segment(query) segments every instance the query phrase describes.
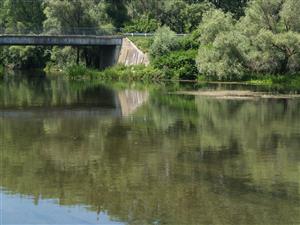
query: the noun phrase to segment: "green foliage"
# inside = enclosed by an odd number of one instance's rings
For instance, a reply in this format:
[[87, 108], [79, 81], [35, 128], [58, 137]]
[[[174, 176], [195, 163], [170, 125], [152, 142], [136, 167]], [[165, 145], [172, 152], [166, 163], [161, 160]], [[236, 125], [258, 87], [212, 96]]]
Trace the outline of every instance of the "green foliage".
[[194, 33], [190, 34], [188, 34], [183, 37], [181, 37], [178, 39], [179, 45], [178, 49], [183, 50], [198, 49], [199, 47], [199, 41], [197, 35], [196, 37]]
[[153, 37], [149, 36], [145, 37], [136, 37], [132, 36], [134, 37], [128, 37], [136, 46], [144, 52], [146, 53], [150, 51], [151, 46], [153, 42]]
[[233, 13], [237, 18], [243, 14], [243, 8], [248, 0], [224, 0], [220, 1], [212, 0], [208, 1], [204, 0], [170, 0], [166, 1], [156, 0], [131, 0], [126, 3], [128, 10], [128, 15], [134, 20], [142, 17], [146, 15], [149, 18], [157, 20], [160, 24], [165, 25], [169, 27], [174, 31], [178, 33], [189, 33], [195, 30], [199, 24], [202, 20], [203, 13], [204, 13], [210, 9], [215, 7], [229, 11]]
[[158, 80], [163, 79], [163, 74], [159, 70], [154, 68], [151, 66], [147, 66], [141, 65], [131, 66], [117, 65], [113, 67], [108, 68], [102, 71], [95, 70], [86, 68], [86, 66], [82, 65], [72, 65], [67, 68], [67, 74], [70, 78], [75, 79], [102, 79], [107, 81], [112, 80], [118, 80], [143, 81]]
[[[69, 34], [67, 33], [76, 34], [93, 34], [96, 28], [102, 24], [105, 20], [105, 10], [101, 3], [97, 4], [95, 0], [79, 0], [75, 1], [65, 0], [63, 1], [59, 0], [45, 0], [45, 7], [44, 12], [47, 18], [44, 22], [44, 28], [45, 32], [50, 33], [60, 33]], [[92, 29], [83, 29], [89, 27]]]
[[[43, 0], [36, 1], [11, 0], [1, 0], [0, 5], [0, 32], [6, 31], [16, 33], [37, 33], [42, 32], [50, 34], [64, 33], [69, 34], [113, 34], [117, 31], [134, 32], [152, 32], [156, 30], [154, 38], [143, 38], [135, 37], [131, 38], [144, 52], [148, 52], [157, 65], [162, 68], [161, 64], [157, 63], [156, 57], [167, 63], [166, 68], [176, 68], [175, 63], [170, 64], [168, 56], [183, 66], [175, 74], [175, 69], [170, 69], [166, 76], [172, 78], [185, 77], [183, 71], [193, 71], [193, 63], [188, 62], [189, 53], [182, 53], [191, 49], [198, 49], [197, 66], [202, 76], [207, 79], [230, 80], [246, 79], [252, 73], [291, 74], [299, 72], [300, 68], [300, 16], [300, 0], [251, 0], [244, 11], [247, 0], [226, 0], [222, 1], [208, 0], [171, 0], [167, 1], [153, 0]], [[79, 49], [67, 47], [63, 48], [57, 47], [44, 49], [37, 47], [3, 47], [0, 53], [0, 62], [15, 68], [43, 67], [47, 63], [48, 68], [63, 69], [77, 61], [84, 62], [87, 66], [96, 67], [99, 56], [96, 48], [83, 47]], [[175, 33], [190, 33], [186, 36], [181, 38], [176, 37]], [[177, 60], [173, 59], [176, 54], [180, 58]]]
[[86, 75], [88, 70], [87, 70], [86, 66], [85, 66], [81, 64], [77, 65], [71, 65], [67, 67], [66, 72], [67, 76], [71, 79], [76, 79], [84, 77], [84, 75]]
[[35, 68], [40, 68], [45, 66], [45, 62], [49, 59], [49, 54], [48, 54], [44, 52], [44, 48], [40, 47], [28, 46], [22, 47], [24, 46], [13, 46], [9, 47], [4, 47], [2, 53], [2, 59], [3, 63], [12, 68], [19, 69], [26, 68], [24, 69]]
[[294, 73], [300, 70], [300, 40], [299, 27], [296, 18], [300, 11], [300, 6], [299, 1], [289, 0], [283, 2], [280, 0], [252, 0], [246, 11], [246, 15], [238, 21], [233, 20], [231, 14], [226, 14], [217, 10], [208, 12], [203, 18], [203, 22], [198, 29], [200, 44], [197, 60], [197, 64], [200, 72], [210, 79], [227, 80], [231, 80], [242, 79], [249, 74], [258, 73], [267, 73], [278, 74]]
[[155, 32], [154, 40], [151, 46], [150, 51], [150, 55], [154, 58], [168, 53], [173, 50], [175, 50], [178, 46], [178, 40], [176, 37], [176, 36], [175, 32], [171, 31], [169, 27], [165, 26], [164, 26], [160, 28]]
[[146, 81], [163, 79], [163, 75], [160, 71], [156, 69], [151, 66], [146, 66], [142, 65], [132, 66], [117, 65], [117, 66], [112, 67], [105, 70], [101, 72], [99, 72], [98, 78], [108, 80], [136, 80], [140, 81], [142, 80]]
[[50, 54], [51, 54], [50, 61], [48, 61], [47, 65], [50, 69], [50, 67], [54, 67], [58, 70], [62, 70], [67, 66], [73, 65], [76, 60], [76, 49], [75, 49], [71, 47], [60, 47], [56, 46], [51, 49]]
[[196, 66], [195, 59], [197, 52], [196, 50], [191, 50], [187, 51], [178, 51], [172, 52], [163, 56], [156, 58], [153, 62], [154, 67], [164, 72], [164, 78], [168, 79], [183, 80], [195, 80], [198, 74], [197, 68]]
[[123, 27], [124, 23], [126, 23], [129, 19], [129, 18], [126, 6], [124, 0], [108, 0], [102, 1], [102, 2], [98, 0], [94, 2], [101, 2], [98, 4], [100, 4], [104, 5], [105, 11], [105, 12], [110, 19], [112, 24], [116, 27], [118, 28]]
[[45, 18], [45, 16], [43, 13], [42, 1], [35, 1], [13, 0], [2, 0], [0, 15], [0, 26], [4, 26], [6, 31], [13, 33], [37, 33], [41, 32], [42, 24]]
[[203, 13], [213, 6], [205, 2], [203, 3], [195, 3], [189, 4], [182, 0], [170, 0], [166, 2], [164, 6], [163, 11], [161, 18], [161, 23], [166, 25], [170, 27], [171, 29], [177, 33], [188, 33], [196, 29], [202, 19]]
[[123, 32], [132, 33], [139, 33], [137, 32], [144, 33], [152, 33], [156, 31], [160, 26], [160, 22], [155, 19], [151, 18], [147, 15], [144, 15], [139, 18], [134, 19], [127, 24], [125, 26], [122, 30]]
[[231, 15], [227, 14], [220, 10], [211, 10], [207, 12], [203, 15], [203, 20], [198, 29], [198, 31], [201, 35], [200, 34], [199, 40], [202, 45], [206, 45], [213, 42], [220, 33], [223, 33], [232, 30], [234, 25], [234, 21]]
[[214, 10], [206, 13], [203, 19], [203, 21], [199, 28], [199, 33], [201, 34], [199, 39], [201, 44], [200, 45], [199, 52], [197, 58], [197, 65], [200, 73], [206, 75], [210, 79], [226, 80], [227, 79], [236, 79], [243, 75], [243, 67], [241, 62], [243, 61], [243, 56], [239, 50], [241, 41], [241, 37], [236, 32], [232, 32], [234, 25], [234, 21], [230, 14], [226, 14], [219, 10]]
[[265, 86], [275, 87], [278, 89], [282, 88], [286, 89], [287, 88], [292, 90], [295, 89], [299, 89], [300, 87], [300, 74], [293, 74], [288, 76], [282, 75], [272, 75], [256, 76], [254, 75], [252, 79], [248, 81], [248, 83], [256, 85], [260, 85]]

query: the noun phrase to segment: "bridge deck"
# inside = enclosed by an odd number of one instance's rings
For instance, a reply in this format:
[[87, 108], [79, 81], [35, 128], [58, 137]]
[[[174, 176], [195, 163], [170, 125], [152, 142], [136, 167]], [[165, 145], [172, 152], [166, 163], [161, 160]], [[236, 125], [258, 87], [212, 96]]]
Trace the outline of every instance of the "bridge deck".
[[100, 36], [80, 35], [0, 35], [0, 45], [50, 45], [73, 46], [71, 45], [78, 46], [115, 46], [122, 45], [122, 41], [123, 37], [121, 36]]

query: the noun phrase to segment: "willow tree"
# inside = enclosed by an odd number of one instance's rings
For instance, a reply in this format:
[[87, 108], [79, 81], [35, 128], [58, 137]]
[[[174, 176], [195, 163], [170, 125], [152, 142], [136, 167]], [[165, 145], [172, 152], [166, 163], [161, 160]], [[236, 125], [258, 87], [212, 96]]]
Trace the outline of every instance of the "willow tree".
[[94, 32], [95, 30], [89, 28], [97, 28], [97, 20], [93, 17], [94, 13], [92, 12], [95, 8], [95, 0], [80, 0], [76, 1], [68, 0], [45, 0], [45, 8], [44, 12], [47, 18], [44, 22], [44, 28], [46, 32], [54, 33], [69, 34], [85, 34]]
[[[245, 12], [245, 16], [236, 22], [230, 14], [225, 14], [221, 12], [216, 13], [208, 13], [200, 26], [201, 35], [200, 40], [202, 41], [197, 59], [199, 71], [210, 77], [214, 77], [220, 79], [232, 79], [241, 78], [243, 75], [251, 73], [261, 73], [288, 74], [300, 71], [300, 37], [299, 28], [300, 1], [296, 0], [252, 0], [249, 4]], [[216, 24], [216, 14], [220, 17], [219, 22]], [[230, 17], [231, 21], [225, 19]], [[206, 37], [211, 37], [207, 41]]]

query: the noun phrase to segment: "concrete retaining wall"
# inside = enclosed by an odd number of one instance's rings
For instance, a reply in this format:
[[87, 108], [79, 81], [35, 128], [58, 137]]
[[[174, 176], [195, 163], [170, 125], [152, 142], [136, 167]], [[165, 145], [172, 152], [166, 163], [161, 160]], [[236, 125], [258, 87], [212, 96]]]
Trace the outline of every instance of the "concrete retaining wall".
[[123, 64], [127, 66], [133, 65], [137, 65], [141, 64], [145, 65], [149, 65], [149, 59], [148, 55], [139, 50], [135, 44], [131, 42], [128, 38], [123, 38], [123, 41], [119, 56], [118, 61], [119, 64]]

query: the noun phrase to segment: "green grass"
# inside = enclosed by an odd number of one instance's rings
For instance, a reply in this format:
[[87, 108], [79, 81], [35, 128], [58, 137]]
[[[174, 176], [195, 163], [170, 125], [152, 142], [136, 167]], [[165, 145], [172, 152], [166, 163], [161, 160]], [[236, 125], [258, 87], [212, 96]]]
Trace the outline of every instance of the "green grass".
[[88, 70], [85, 65], [81, 65], [82, 64], [78, 65], [74, 65], [68, 66], [66, 70], [66, 74], [67, 74], [69, 78], [73, 79], [77, 79], [83, 77], [87, 75]]
[[300, 74], [294, 74], [292, 75], [289, 74], [285, 75], [267, 75], [262, 77], [250, 79], [247, 83], [257, 85], [267, 86], [271, 87], [286, 88], [291, 88], [300, 89]]
[[296, 74], [290, 75], [292, 74], [287, 74], [285, 75], [265, 75], [260, 77], [256, 76], [248, 81], [247, 82], [251, 84], [262, 85], [268, 86], [277, 85], [287, 85], [296, 87], [300, 87], [300, 74]]
[[[173, 71], [176, 74], [177, 69], [180, 73], [181, 68], [185, 68], [185, 64], [181, 65], [179, 62], [175, 62], [181, 67], [170, 68], [167, 69], [168, 73], [165, 71], [168, 64], [162, 58], [161, 60], [162, 65], [165, 65], [164, 68], [158, 68], [152, 65], [148, 66], [140, 65], [131, 66], [117, 65], [106, 69], [102, 71], [87, 68], [83, 65], [72, 65], [66, 68], [65, 74], [71, 79], [76, 80], [83, 79], [113, 81], [155, 81], [170, 80], [175, 79], [169, 73]], [[300, 74], [296, 74], [292, 75], [291, 74], [283, 75], [254, 75], [249, 76], [247, 80], [242, 82], [255, 85], [285, 90], [283, 89], [296, 90], [300, 90]], [[195, 81], [208, 81], [206, 77], [198, 75]], [[0, 76], [3, 75], [3, 67], [0, 66]], [[191, 74], [188, 69], [186, 74]], [[183, 77], [174, 76], [180, 79]], [[170, 61], [176, 61], [175, 59]]]
[[113, 80], [117, 80], [138, 81], [142, 81], [159, 80], [163, 79], [163, 74], [159, 70], [154, 68], [151, 66], [147, 66], [141, 65], [131, 66], [117, 65], [113, 67], [108, 68], [102, 71], [87, 68], [83, 65], [72, 65], [67, 68], [66, 73], [67, 76], [72, 79], [90, 79]]
[[145, 53], [148, 53], [153, 42], [153, 37], [128, 37], [128, 39], [132, 41], [137, 47]]

